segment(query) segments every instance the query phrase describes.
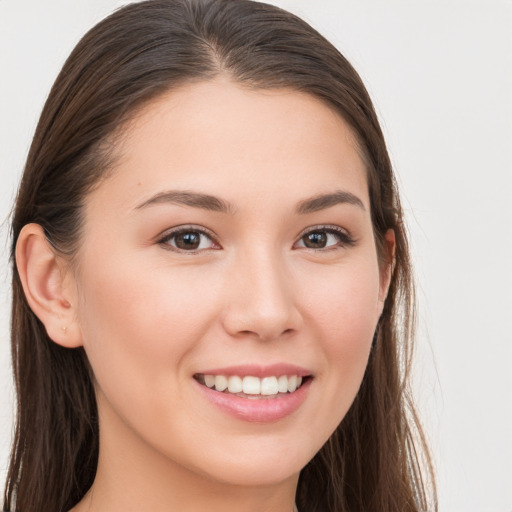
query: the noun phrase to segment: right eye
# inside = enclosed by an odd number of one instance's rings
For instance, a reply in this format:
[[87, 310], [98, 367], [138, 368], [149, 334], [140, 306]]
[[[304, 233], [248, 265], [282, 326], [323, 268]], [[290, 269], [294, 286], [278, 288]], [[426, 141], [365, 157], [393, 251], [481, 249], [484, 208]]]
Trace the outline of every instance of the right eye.
[[209, 234], [204, 231], [197, 228], [187, 228], [189, 227], [176, 229], [165, 234], [158, 242], [160, 244], [174, 250], [186, 252], [196, 252], [204, 250], [215, 249], [219, 248]]

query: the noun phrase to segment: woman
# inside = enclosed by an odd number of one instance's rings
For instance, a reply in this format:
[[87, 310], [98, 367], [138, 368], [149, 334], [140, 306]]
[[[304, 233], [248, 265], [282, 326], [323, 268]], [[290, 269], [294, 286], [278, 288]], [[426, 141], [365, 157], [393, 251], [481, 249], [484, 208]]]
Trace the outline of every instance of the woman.
[[400, 205], [386, 148], [371, 101], [358, 75], [337, 50], [303, 21], [277, 8], [243, 0], [152, 0], [124, 7], [92, 29], [71, 53], [47, 100], [29, 154], [13, 217], [13, 287], [12, 348], [18, 396], [18, 421], [3, 510], [33, 511], [223, 510], [320, 511], [417, 511], [437, 508], [428, 454], [408, 393], [407, 381], [413, 317], [413, 295], [408, 252]]

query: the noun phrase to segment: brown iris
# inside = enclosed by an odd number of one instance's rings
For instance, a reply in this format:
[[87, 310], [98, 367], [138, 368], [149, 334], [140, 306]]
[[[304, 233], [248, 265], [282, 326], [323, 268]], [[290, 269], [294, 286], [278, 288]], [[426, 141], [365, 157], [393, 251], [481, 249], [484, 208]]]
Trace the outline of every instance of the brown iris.
[[188, 231], [184, 232], [175, 235], [175, 243], [177, 248], [184, 250], [194, 250], [198, 248], [200, 244], [201, 240], [201, 233], [192, 231]]
[[317, 231], [309, 233], [303, 237], [303, 240], [305, 247], [310, 248], [317, 249], [326, 247], [327, 241], [327, 234], [324, 232]]

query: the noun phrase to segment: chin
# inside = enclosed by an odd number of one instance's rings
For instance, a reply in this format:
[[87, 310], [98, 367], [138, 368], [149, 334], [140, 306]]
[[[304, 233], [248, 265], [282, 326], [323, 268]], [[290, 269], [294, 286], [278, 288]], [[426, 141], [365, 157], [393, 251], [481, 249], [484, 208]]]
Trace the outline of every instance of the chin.
[[273, 486], [292, 479], [297, 479], [301, 470], [316, 453], [304, 450], [295, 445], [269, 451], [267, 447], [254, 450], [237, 451], [226, 449], [222, 457], [209, 458], [209, 464], [205, 471], [209, 478], [227, 484], [239, 486]]
[[284, 464], [280, 461], [270, 461], [263, 466], [258, 464], [254, 465], [249, 463], [251, 461], [242, 461], [235, 467], [226, 468], [215, 475], [210, 474], [210, 478], [226, 484], [243, 487], [270, 487], [278, 485], [291, 479], [297, 479], [302, 467], [295, 464]]

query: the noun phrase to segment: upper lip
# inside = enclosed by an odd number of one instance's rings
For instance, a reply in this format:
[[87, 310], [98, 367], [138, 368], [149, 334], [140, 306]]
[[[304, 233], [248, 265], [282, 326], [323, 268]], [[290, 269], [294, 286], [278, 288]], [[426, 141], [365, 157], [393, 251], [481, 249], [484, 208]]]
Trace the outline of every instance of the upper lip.
[[312, 372], [309, 370], [296, 365], [284, 363], [276, 363], [269, 365], [258, 365], [254, 364], [246, 365], [238, 365], [220, 368], [212, 368], [196, 372], [196, 374], [207, 375], [241, 376], [252, 376], [262, 378], [271, 376], [294, 375], [302, 377], [311, 376]]

